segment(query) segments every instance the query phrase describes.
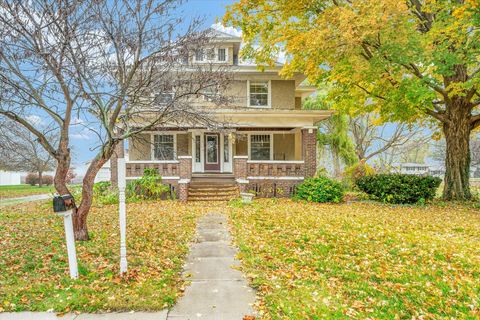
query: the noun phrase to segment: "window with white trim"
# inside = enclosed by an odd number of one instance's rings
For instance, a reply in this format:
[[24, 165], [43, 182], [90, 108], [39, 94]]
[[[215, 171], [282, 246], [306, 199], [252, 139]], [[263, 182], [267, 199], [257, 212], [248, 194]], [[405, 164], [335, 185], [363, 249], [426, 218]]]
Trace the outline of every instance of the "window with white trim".
[[200, 163], [201, 161], [201, 137], [198, 135], [196, 135], [195, 138], [195, 161], [196, 163]]
[[269, 107], [269, 82], [267, 81], [250, 81], [249, 88], [249, 105], [253, 107]]
[[223, 139], [224, 144], [223, 148], [224, 152], [224, 161], [225, 163], [229, 163], [230, 158], [229, 151], [229, 137], [228, 135], [224, 135], [224, 141]]
[[226, 49], [224, 48], [219, 48], [217, 52], [218, 53], [217, 56], [218, 61], [224, 62], [225, 60], [226, 62]]
[[204, 61], [204, 50], [202, 47], [201, 49], [197, 49], [195, 52], [195, 61], [199, 62]]
[[154, 160], [175, 160], [175, 142], [174, 135], [170, 134], [163, 134], [159, 135], [154, 135]]
[[250, 138], [250, 156], [251, 160], [270, 160], [270, 156], [271, 154], [270, 150], [271, 146], [271, 136], [267, 134], [268, 135], [251, 135]]

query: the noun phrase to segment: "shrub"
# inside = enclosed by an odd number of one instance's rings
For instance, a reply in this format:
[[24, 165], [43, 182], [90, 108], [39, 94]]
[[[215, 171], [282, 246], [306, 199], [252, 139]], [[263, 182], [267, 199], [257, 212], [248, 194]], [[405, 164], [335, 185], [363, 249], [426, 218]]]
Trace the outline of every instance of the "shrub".
[[[25, 180], [26, 184], [28, 184], [32, 186], [38, 185], [40, 181], [39, 176], [37, 173], [30, 173], [26, 176]], [[53, 177], [49, 175], [45, 175], [43, 176], [42, 177], [42, 184], [48, 186], [53, 184]]]
[[433, 199], [442, 180], [438, 177], [409, 175], [405, 174], [379, 174], [375, 175], [361, 177], [356, 181], [356, 185], [363, 191], [381, 201], [396, 204], [408, 204], [421, 203]]
[[363, 162], [360, 162], [346, 168], [343, 175], [343, 181], [346, 186], [346, 187], [350, 188], [354, 187], [356, 181], [360, 178], [366, 176], [370, 176], [375, 174], [375, 169]]
[[30, 185], [33, 186], [34, 186], [38, 183], [39, 179], [38, 174], [32, 173], [28, 173], [28, 174], [25, 179], [25, 182]]
[[344, 193], [344, 189], [342, 185], [337, 181], [330, 179], [326, 177], [317, 177], [313, 178], [308, 178], [302, 183], [296, 186], [296, 192], [294, 198], [299, 199], [305, 200], [313, 202], [318, 202], [322, 203], [327, 202], [332, 202], [337, 203], [342, 201]]
[[53, 180], [54, 180], [52, 176], [48, 175], [44, 176], [43, 175], [42, 180], [43, 184], [49, 186], [53, 184]]
[[169, 190], [169, 187], [161, 183], [162, 179], [157, 170], [152, 168], [146, 168], [144, 172], [143, 176], [139, 179], [131, 181], [127, 186], [127, 198], [152, 199], [161, 199], [166, 196]]

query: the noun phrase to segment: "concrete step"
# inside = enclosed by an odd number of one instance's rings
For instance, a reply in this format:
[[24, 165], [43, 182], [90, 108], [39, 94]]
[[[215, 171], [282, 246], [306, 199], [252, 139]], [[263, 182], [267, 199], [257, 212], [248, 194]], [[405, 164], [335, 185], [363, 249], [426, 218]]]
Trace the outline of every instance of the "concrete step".
[[210, 198], [229, 197], [234, 198], [239, 196], [239, 193], [188, 193], [188, 198], [196, 197], [205, 198]]
[[205, 192], [212, 192], [221, 191], [230, 192], [234, 192], [238, 191], [238, 187], [236, 186], [189, 186], [188, 190], [190, 191]]
[[218, 196], [214, 197], [194, 196], [189, 196], [188, 199], [188, 201], [229, 201], [235, 198], [237, 196]]

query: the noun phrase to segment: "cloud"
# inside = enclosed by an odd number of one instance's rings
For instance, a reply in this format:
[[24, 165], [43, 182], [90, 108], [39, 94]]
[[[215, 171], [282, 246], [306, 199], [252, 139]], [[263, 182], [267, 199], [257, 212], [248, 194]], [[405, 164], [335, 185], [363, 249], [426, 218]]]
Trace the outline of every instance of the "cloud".
[[34, 115], [30, 115], [26, 117], [26, 119], [30, 124], [35, 125], [42, 125], [44, 123], [42, 118], [40, 116]]
[[76, 132], [70, 134], [70, 137], [74, 139], [85, 140], [90, 140], [92, 136], [92, 132], [89, 130], [85, 128], [83, 130]]
[[234, 36], [241, 37], [242, 37], [242, 31], [234, 28], [235, 27], [226, 27], [224, 26], [220, 23], [216, 23], [211, 26], [211, 28]]

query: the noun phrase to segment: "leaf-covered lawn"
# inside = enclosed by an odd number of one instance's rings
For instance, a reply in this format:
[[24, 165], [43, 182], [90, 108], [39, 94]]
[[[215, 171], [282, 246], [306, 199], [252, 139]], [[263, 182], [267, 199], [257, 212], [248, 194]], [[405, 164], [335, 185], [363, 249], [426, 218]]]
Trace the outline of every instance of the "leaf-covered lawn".
[[58, 312], [70, 311], [129, 310], [159, 310], [171, 305], [181, 293], [183, 285], [180, 274], [189, 242], [194, 234], [196, 217], [204, 211], [202, 207], [190, 204], [186, 205], [172, 201], [128, 204], [127, 248], [129, 267], [128, 277], [123, 279], [118, 276], [119, 266], [119, 236], [118, 215], [117, 206], [106, 206], [102, 208], [93, 208], [89, 216], [89, 229], [92, 240], [87, 242], [77, 242], [77, 252], [79, 264], [80, 279], [76, 281], [69, 280], [68, 263], [64, 238], [63, 219], [54, 215], [50, 210], [50, 205], [27, 204], [0, 209], [0, 311], [40, 310], [44, 311], [52, 309]]
[[391, 319], [410, 318], [480, 318], [480, 211], [464, 207], [393, 207], [376, 204], [308, 204], [286, 200], [258, 200], [253, 205], [229, 209], [233, 232], [241, 251], [242, 267], [257, 288], [260, 298], [258, 307], [267, 319], [374, 318]]
[[0, 186], [0, 200], [3, 199], [18, 197], [39, 194], [48, 194], [54, 192], [54, 186], [44, 186], [42, 187], [26, 185], [13, 185], [11, 186]]

